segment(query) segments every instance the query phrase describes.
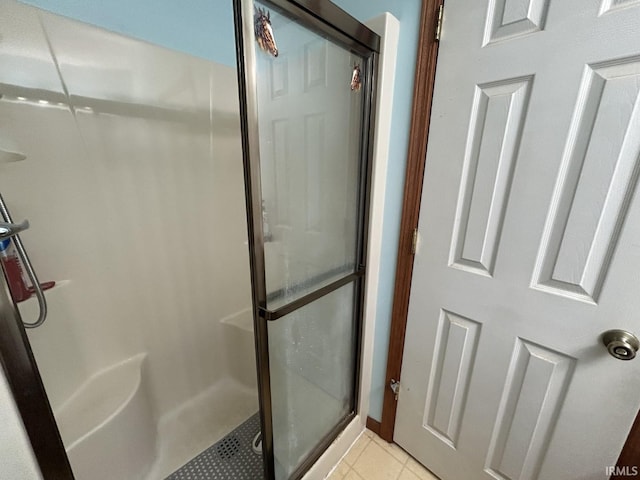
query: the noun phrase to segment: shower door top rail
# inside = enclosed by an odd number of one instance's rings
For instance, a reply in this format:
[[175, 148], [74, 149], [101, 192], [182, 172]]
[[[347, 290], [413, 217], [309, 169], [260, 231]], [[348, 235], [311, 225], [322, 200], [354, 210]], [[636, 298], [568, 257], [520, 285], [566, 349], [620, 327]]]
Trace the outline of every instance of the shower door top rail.
[[[284, 10], [297, 13], [299, 15], [303, 12], [309, 14], [312, 18], [310, 22], [317, 29], [328, 33], [335, 38], [337, 33], [349, 38], [351, 42], [341, 38], [344, 44], [348, 44], [354, 42], [366, 48], [366, 50], [379, 53], [380, 45], [380, 37], [374, 32], [354, 18], [332, 2], [325, 0], [269, 0], [272, 4], [276, 5]], [[293, 4], [299, 8], [291, 8]]]

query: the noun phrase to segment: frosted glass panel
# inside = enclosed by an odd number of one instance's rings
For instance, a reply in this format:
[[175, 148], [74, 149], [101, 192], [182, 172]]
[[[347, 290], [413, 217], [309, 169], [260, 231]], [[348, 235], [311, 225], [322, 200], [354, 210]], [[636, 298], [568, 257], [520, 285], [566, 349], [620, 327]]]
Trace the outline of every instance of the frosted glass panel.
[[263, 227], [266, 241], [265, 254], [268, 308], [274, 309], [353, 271], [355, 267], [360, 150], [360, 143], [363, 112], [363, 92], [350, 86], [355, 65], [362, 67], [364, 63], [361, 57], [301, 26], [271, 7], [255, 4], [269, 15], [278, 56], [257, 47], [258, 102], [263, 213]]
[[276, 479], [285, 480], [294, 471], [320, 441], [350, 412], [353, 397], [354, 355], [353, 351], [355, 330], [353, 318], [354, 296], [354, 284], [352, 283], [335, 291], [279, 320], [269, 323], [269, 342]]

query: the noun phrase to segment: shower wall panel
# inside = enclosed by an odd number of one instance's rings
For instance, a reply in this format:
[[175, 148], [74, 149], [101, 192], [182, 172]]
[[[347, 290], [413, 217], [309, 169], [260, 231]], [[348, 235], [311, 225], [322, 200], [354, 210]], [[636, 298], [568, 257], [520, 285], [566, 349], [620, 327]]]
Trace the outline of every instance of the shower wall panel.
[[[54, 411], [60, 409], [85, 382], [95, 374], [140, 353], [146, 353], [145, 374], [148, 378], [153, 415], [160, 425], [188, 410], [212, 408], [202, 397], [233, 385], [247, 392], [255, 392], [254, 358], [250, 312], [250, 289], [236, 69], [124, 37], [6, 0], [0, 0], [0, 66], [0, 151], [22, 153], [27, 159], [11, 163], [7, 154], [0, 156], [0, 189], [17, 219], [28, 218], [33, 227], [22, 236], [41, 281], [54, 280], [59, 284], [46, 294], [50, 304], [49, 318], [43, 327], [28, 332]], [[35, 314], [35, 301], [29, 300], [19, 306], [25, 321]], [[245, 401], [248, 410], [257, 410], [257, 399]]]

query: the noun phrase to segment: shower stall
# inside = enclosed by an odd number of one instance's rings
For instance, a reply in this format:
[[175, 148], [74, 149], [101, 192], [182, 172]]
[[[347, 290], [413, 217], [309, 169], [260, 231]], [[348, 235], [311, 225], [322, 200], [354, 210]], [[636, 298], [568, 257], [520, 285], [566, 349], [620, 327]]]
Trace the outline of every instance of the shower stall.
[[379, 37], [334, 6], [319, 8], [311, 1], [234, 2], [238, 68], [182, 53], [66, 18], [11, 0], [0, 0], [0, 249], [4, 278], [0, 278], [0, 358], [45, 478], [75, 478], [79, 480], [192, 478], [186, 472], [199, 472], [200, 478], [299, 479], [356, 413], [372, 149], [370, 135]]

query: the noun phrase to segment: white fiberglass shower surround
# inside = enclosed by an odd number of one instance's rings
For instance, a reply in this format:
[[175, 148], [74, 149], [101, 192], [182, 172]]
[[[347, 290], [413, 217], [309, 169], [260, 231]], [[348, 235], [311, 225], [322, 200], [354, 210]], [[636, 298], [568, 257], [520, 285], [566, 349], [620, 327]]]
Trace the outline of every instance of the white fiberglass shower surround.
[[[2, 88], [0, 106], [0, 190], [15, 217], [28, 218], [32, 227], [22, 236], [41, 281], [56, 281], [56, 286], [45, 293], [50, 307], [46, 324], [27, 333], [76, 478], [98, 479], [103, 474], [94, 467], [100, 458], [109, 458], [109, 478], [163, 478], [258, 410], [253, 341], [249, 268], [246, 250], [246, 229], [236, 69], [171, 51], [47, 13], [9, 0], [1, 1], [0, 81]], [[25, 323], [37, 318], [37, 302], [33, 298], [17, 305]]]
[[[371, 170], [374, 93], [379, 37], [334, 6], [320, 8], [312, 1], [234, 2], [240, 70], [129, 38], [9, 0], [0, 0], [0, 196], [16, 220], [29, 219], [30, 228], [20, 234], [48, 302], [48, 319], [38, 328], [23, 329], [40, 315], [32, 278], [15, 278], [6, 261], [14, 251], [25, 269], [20, 238], [0, 228], [10, 247], [0, 252], [5, 278], [0, 278], [0, 358], [45, 479], [110, 480], [181, 478], [182, 466], [254, 455], [260, 472], [202, 478], [300, 479], [357, 413]], [[262, 451], [244, 451], [236, 431], [262, 431]], [[266, 21], [274, 48], [256, 39], [258, 21]], [[22, 281], [26, 300], [14, 290]]]

